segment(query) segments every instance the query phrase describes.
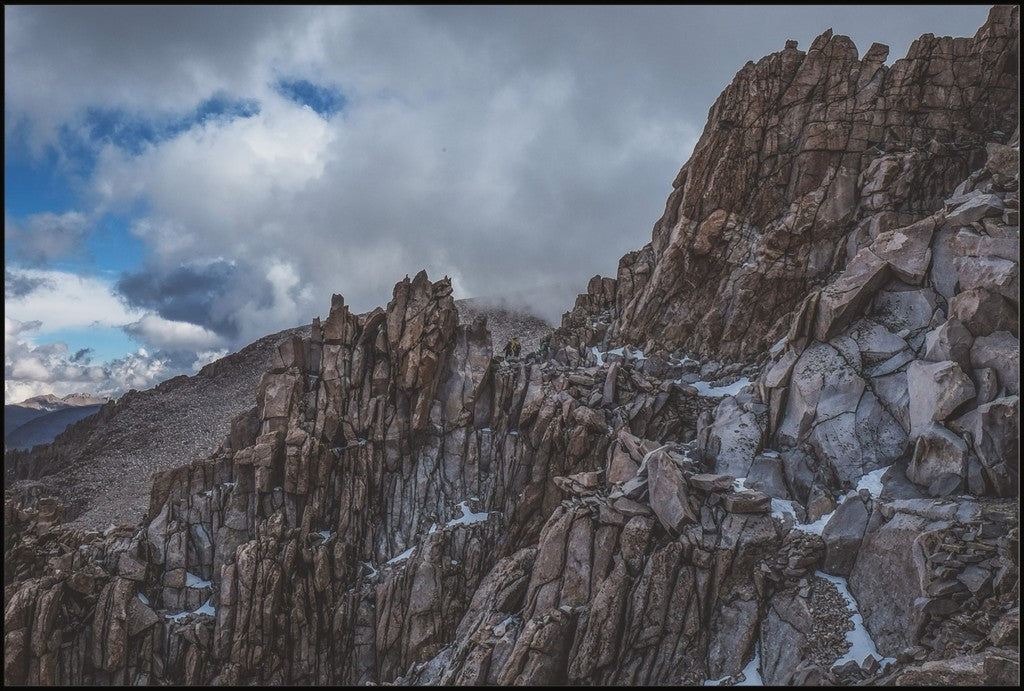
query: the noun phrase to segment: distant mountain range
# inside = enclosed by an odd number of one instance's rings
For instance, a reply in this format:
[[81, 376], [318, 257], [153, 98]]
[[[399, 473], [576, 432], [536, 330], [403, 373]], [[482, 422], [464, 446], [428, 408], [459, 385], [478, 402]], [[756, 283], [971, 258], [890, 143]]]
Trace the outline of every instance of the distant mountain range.
[[4, 406], [4, 442], [5, 448], [25, 449], [35, 445], [49, 443], [68, 426], [98, 411], [109, 399], [82, 393], [74, 393], [61, 398], [51, 394], [47, 394], [30, 398], [18, 403]]

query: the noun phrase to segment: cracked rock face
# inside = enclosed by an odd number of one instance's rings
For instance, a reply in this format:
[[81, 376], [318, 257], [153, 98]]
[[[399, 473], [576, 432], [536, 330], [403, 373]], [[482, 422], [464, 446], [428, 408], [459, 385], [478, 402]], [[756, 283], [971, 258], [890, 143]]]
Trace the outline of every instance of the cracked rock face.
[[[620, 261], [614, 300], [621, 339], [641, 345], [651, 340], [709, 357], [745, 360], [765, 350], [780, 337], [791, 314], [809, 292], [847, 263], [852, 267], [843, 282], [834, 283], [827, 312], [819, 309], [819, 340], [826, 340], [869, 290], [890, 270], [909, 284], [917, 284], [928, 264], [926, 228], [912, 224], [933, 212], [984, 158], [987, 142], [1000, 147], [1017, 127], [1017, 13], [1011, 7], [997, 7], [974, 38], [920, 37], [905, 57], [886, 67], [887, 47], [875, 44], [861, 57], [848, 37], [824, 33], [804, 52], [794, 46], [744, 66], [712, 107], [707, 124], [689, 162], [680, 171], [650, 244]], [[1006, 259], [992, 259], [960, 271], [965, 290], [980, 282], [1002, 298], [1018, 284]], [[1006, 207], [1001, 197], [982, 190], [952, 211], [951, 224], [957, 228], [1001, 215]], [[999, 150], [1000, 183], [1013, 178], [1012, 154]], [[876, 253], [855, 256], [877, 238]]]
[[617, 279], [594, 278], [552, 337], [548, 354], [509, 359], [497, 355], [486, 319], [460, 320], [447, 279], [431, 283], [424, 272], [398, 283], [388, 306], [357, 316], [335, 295], [327, 319], [277, 341], [248, 408], [231, 417], [221, 446], [206, 457], [155, 475], [144, 520], [100, 533], [63, 521], [68, 508], [36, 483], [5, 491], [5, 681], [14, 684], [695, 684], [759, 679], [766, 684], [1010, 684], [1019, 682], [1019, 136], [1016, 131], [1018, 10], [997, 6], [973, 40], [923, 37], [891, 68], [877, 44], [860, 59], [848, 38], [825, 33], [805, 54], [794, 46], [745, 67], [711, 110], [708, 128], [679, 178], [650, 245], [623, 258]]

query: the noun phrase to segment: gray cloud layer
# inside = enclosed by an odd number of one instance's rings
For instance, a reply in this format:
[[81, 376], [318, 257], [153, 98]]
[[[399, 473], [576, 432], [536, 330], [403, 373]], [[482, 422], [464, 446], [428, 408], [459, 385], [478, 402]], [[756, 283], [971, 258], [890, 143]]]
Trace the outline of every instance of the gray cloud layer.
[[[646, 243], [677, 171], [699, 135], [711, 103], [744, 62], [781, 48], [788, 37], [805, 46], [826, 27], [852, 36], [862, 52], [874, 41], [888, 42], [898, 58], [921, 32], [972, 35], [988, 13], [985, 7], [332, 7], [20, 7], [5, 8], [6, 128], [22, 123], [36, 149], [54, 143], [62, 127], [88, 139], [86, 113], [96, 106], [147, 114], [188, 112], [217, 93], [260, 102], [256, 115], [209, 120], [173, 137], [128, 150], [97, 141], [85, 215], [144, 203], [148, 213], [134, 227], [149, 249], [147, 265], [118, 284], [129, 304], [215, 331], [236, 346], [325, 312], [331, 292], [341, 292], [359, 311], [385, 302], [396, 279], [426, 267], [432, 278], [453, 275], [460, 298], [556, 285], [545, 316], [556, 318], [591, 274], [613, 274], [619, 256]], [[301, 80], [340, 91], [346, 107], [326, 119], [279, 94], [281, 79]], [[157, 333], [143, 323], [132, 334]]]

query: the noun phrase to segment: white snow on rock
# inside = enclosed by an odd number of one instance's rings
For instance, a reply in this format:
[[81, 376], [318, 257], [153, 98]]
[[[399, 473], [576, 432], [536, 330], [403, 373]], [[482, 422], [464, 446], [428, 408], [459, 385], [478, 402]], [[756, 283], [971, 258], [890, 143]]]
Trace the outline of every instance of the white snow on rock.
[[199, 614], [205, 614], [215, 616], [216, 612], [216, 608], [212, 606], [212, 596], [202, 605], [192, 613]]
[[372, 572], [365, 577], [367, 578], [372, 578], [378, 574], [378, 570], [374, 568], [373, 563], [366, 561], [368, 562], [361, 562]]
[[881, 479], [885, 472], [893, 466], [889, 465], [866, 474], [859, 481], [857, 485], [857, 490], [867, 489], [871, 495], [872, 499], [880, 497], [883, 488], [883, 484]]
[[755, 652], [753, 657], [741, 673], [745, 676], [745, 680], [737, 683], [736, 686], [763, 686], [764, 684], [760, 674], [760, 665], [759, 650], [755, 646]]
[[591, 347], [591, 352], [595, 355], [596, 363], [599, 367], [604, 365], [603, 353], [600, 352], [596, 346]]
[[[697, 389], [699, 395], [705, 397], [715, 397], [734, 396], [751, 383], [748, 378], [741, 378], [732, 384], [719, 387], [714, 387], [709, 382], [701, 381], [695, 382], [690, 385]], [[679, 383], [683, 383], [680, 378]]]
[[[836, 508], [832, 512], [823, 515], [811, 523], [800, 523], [797, 519], [796, 509], [793, 501], [776, 498], [771, 498], [772, 516], [785, 522], [787, 517], [792, 519], [794, 528], [803, 532], [821, 535], [826, 525], [840, 505], [855, 492], [849, 492], [837, 499]], [[739, 492], [752, 491], [744, 486], [746, 477], [734, 479], [734, 489]]]
[[397, 563], [403, 561], [411, 556], [415, 549], [416, 549], [417, 545], [414, 545], [411, 547], [387, 561], [386, 564], [389, 565]]
[[190, 614], [204, 614], [212, 616], [215, 616], [216, 612], [216, 608], [212, 606], [212, 595], [206, 602], [191, 612], [184, 611], [173, 613], [165, 613], [165, 618], [175, 621], [179, 621]]
[[475, 513], [470, 509], [467, 501], [461, 501], [458, 505], [461, 511], [462, 515], [446, 523], [445, 527], [452, 527], [458, 525], [466, 525], [486, 521], [489, 515], [488, 513]]
[[[736, 682], [735, 686], [764, 686], [759, 670], [760, 666], [759, 650], [755, 644], [754, 656], [741, 672], [745, 677], [744, 681]], [[705, 686], [720, 686], [730, 679], [730, 676], [726, 676], [719, 679], [713, 680], [707, 680], [702, 684]]]
[[148, 598], [143, 593], [139, 593], [138, 592], [137, 597], [142, 603], [146, 605], [150, 605], [150, 602]]
[[849, 592], [846, 579], [841, 577], [831, 575], [816, 570], [815, 575], [834, 583], [847, 603], [847, 608], [852, 611], [850, 617], [855, 629], [846, 633], [846, 640], [850, 642], [851, 646], [848, 652], [833, 663], [833, 667], [840, 666], [851, 660], [860, 665], [869, 657], [876, 659], [882, 667], [889, 663], [895, 662], [895, 658], [883, 657], [878, 651], [868, 631], [865, 627], [856, 601]]
[[328, 539], [330, 537], [331, 533], [327, 530], [323, 530], [318, 532], [318, 534], [324, 538], [324, 540]]
[[193, 588], [199, 588], [212, 587], [212, 582], [208, 580], [205, 580], [195, 575], [190, 572], [186, 572], [186, 587]]

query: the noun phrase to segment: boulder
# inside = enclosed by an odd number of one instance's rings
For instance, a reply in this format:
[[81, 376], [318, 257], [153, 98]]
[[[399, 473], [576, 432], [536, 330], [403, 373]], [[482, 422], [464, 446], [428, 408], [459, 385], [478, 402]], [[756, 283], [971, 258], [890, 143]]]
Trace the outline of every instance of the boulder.
[[974, 338], [968, 329], [957, 319], [950, 319], [926, 334], [924, 359], [932, 362], [953, 361], [964, 368], [971, 364], [970, 360], [971, 348]]
[[954, 264], [961, 290], [970, 290], [976, 288], [982, 288], [992, 293], [999, 294], [1011, 301], [1015, 306], [1020, 304], [1020, 287], [1019, 262], [995, 257], [962, 257], [955, 260]]
[[1008, 394], [1015, 395], [1019, 393], [1019, 386], [1020, 374], [1019, 370], [1020, 352], [1020, 344], [1018, 339], [1008, 332], [1004, 331], [997, 331], [985, 336], [978, 337], [972, 345], [970, 353], [970, 365], [975, 368], [990, 368], [996, 371], [1000, 390]]
[[877, 236], [870, 249], [879, 257], [887, 262], [895, 275], [908, 284], [920, 285], [927, 274], [931, 258], [930, 246], [936, 223], [935, 217], [928, 217], [909, 226], [895, 230], [883, 232]]
[[758, 490], [763, 492], [774, 498], [787, 499], [791, 498], [786, 482], [783, 461], [779, 455], [758, 454], [754, 458], [744, 483], [747, 488]]
[[974, 384], [957, 363], [950, 361], [927, 363], [923, 361], [914, 361], [908, 369], [908, 386], [910, 401], [911, 437], [917, 437], [930, 427], [932, 422], [940, 422], [948, 418], [963, 405], [975, 397]]
[[822, 531], [822, 538], [825, 544], [825, 554], [823, 570], [827, 573], [848, 578], [853, 569], [868, 522], [869, 512], [866, 503], [858, 494], [847, 498], [835, 511]]
[[733, 396], [727, 396], [720, 402], [715, 411], [713, 421], [709, 426], [698, 425], [697, 434], [706, 457], [713, 461], [715, 473], [741, 477], [746, 476], [754, 456], [761, 443], [762, 431], [757, 421], [755, 414], [743, 408]]
[[771, 496], [759, 491], [750, 490], [741, 492], [730, 492], [724, 495], [722, 500], [723, 506], [726, 510], [732, 513], [747, 513], [766, 514], [771, 512]]
[[1013, 334], [1019, 333], [1019, 319], [1016, 308], [1004, 297], [980, 287], [975, 287], [959, 293], [949, 302], [949, 316], [962, 322], [975, 337], [986, 336], [998, 331], [1007, 331]]
[[975, 190], [968, 198], [946, 214], [945, 220], [947, 224], [955, 226], [967, 226], [987, 216], [1001, 215], [1005, 207], [1004, 201], [994, 194], [985, 194]]
[[933, 496], [944, 496], [958, 489], [967, 471], [968, 448], [963, 439], [940, 424], [933, 422], [922, 429], [916, 439], [912, 458], [907, 468], [907, 477], [915, 483], [928, 489]]
[[662, 526], [672, 534], [679, 534], [685, 525], [696, 521], [697, 517], [689, 506], [687, 484], [680, 467], [665, 454], [656, 452], [647, 462], [649, 494], [649, 504]]
[[873, 296], [875, 292], [885, 284], [889, 276], [889, 264], [869, 249], [862, 249], [848, 265], [840, 277], [821, 291], [814, 328], [814, 337], [820, 341], [827, 341], [849, 323]]
[[[997, 399], [982, 405], [951, 422], [950, 426], [971, 440], [971, 449], [982, 467], [990, 490], [998, 496], [1010, 497], [1019, 495], [1019, 396], [1015, 395]], [[974, 490], [980, 492], [984, 489], [979, 487]]]

